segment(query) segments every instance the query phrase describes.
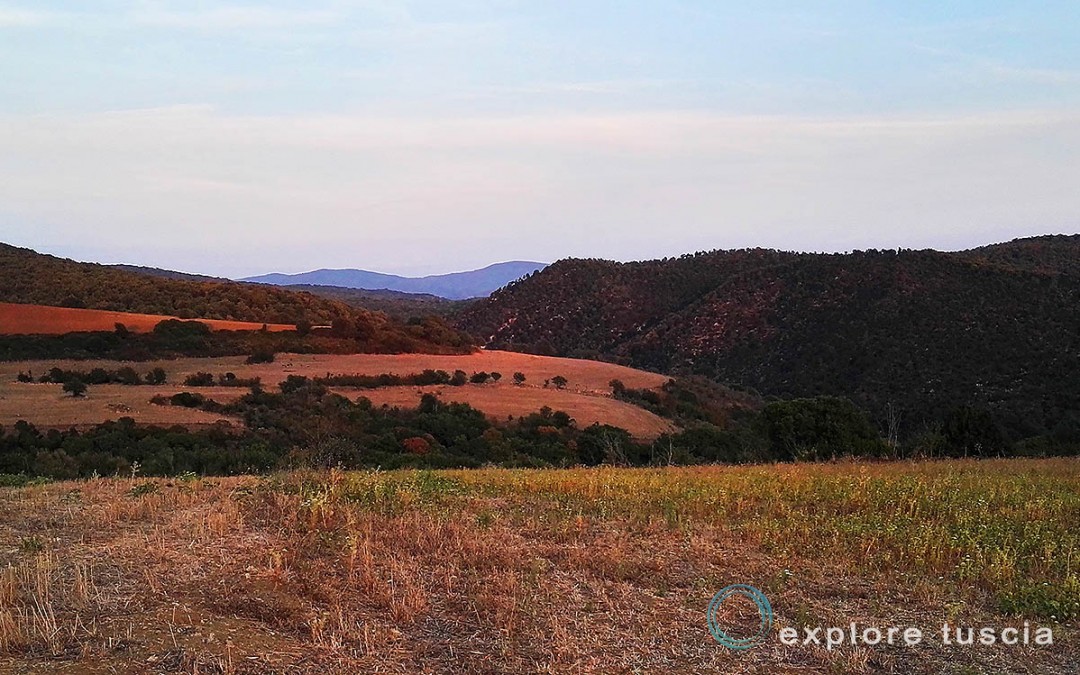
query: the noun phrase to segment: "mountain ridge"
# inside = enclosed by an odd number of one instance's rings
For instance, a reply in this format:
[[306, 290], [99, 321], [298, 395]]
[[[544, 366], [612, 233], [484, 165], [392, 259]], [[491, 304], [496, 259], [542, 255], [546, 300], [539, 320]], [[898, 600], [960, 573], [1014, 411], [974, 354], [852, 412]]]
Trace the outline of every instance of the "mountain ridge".
[[452, 300], [462, 300], [486, 296], [509, 283], [545, 268], [548, 264], [530, 261], [508, 261], [492, 264], [476, 270], [412, 277], [375, 272], [351, 268], [332, 269], [326, 268], [295, 274], [273, 273], [242, 278], [236, 281], [283, 286], [309, 285], [370, 290], [388, 290], [408, 293], [432, 295]]

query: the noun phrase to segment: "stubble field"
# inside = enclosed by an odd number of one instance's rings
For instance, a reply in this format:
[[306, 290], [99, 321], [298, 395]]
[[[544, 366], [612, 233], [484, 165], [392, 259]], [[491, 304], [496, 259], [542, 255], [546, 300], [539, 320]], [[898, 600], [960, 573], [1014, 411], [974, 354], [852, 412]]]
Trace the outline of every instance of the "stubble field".
[[[671, 469], [494, 470], [426, 472], [288, 474], [220, 479], [111, 479], [0, 489], [0, 550], [8, 563], [0, 575], [0, 670], [7, 672], [143, 673], [542, 672], [1075, 674], [1080, 664], [1077, 640], [1080, 465], [1075, 459], [871, 464], [789, 465]], [[706, 629], [705, 608], [712, 594], [731, 583], [750, 583], [767, 593], [777, 619], [765, 643], [741, 654], [717, 645]], [[784, 646], [776, 637], [782, 627], [845, 626], [851, 621], [878, 626], [921, 626], [929, 638], [917, 647]], [[1053, 630], [1053, 646], [945, 646], [935, 632], [943, 622], [964, 626], [1021, 627], [1024, 621]]]

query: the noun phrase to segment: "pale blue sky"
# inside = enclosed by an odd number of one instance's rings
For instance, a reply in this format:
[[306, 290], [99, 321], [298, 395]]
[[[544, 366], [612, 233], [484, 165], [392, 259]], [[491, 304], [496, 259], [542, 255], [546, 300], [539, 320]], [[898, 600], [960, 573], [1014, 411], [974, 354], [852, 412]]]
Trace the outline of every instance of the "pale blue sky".
[[809, 250], [904, 247], [957, 248], [1026, 235], [1080, 230], [1080, 2], [528, 2], [467, 0], [431, 2], [24, 2], [0, 0], [0, 240], [82, 259], [131, 262], [228, 276], [329, 267], [359, 267], [397, 273], [443, 272], [509, 259], [551, 260], [569, 255], [637, 260], [709, 248], [756, 246]]

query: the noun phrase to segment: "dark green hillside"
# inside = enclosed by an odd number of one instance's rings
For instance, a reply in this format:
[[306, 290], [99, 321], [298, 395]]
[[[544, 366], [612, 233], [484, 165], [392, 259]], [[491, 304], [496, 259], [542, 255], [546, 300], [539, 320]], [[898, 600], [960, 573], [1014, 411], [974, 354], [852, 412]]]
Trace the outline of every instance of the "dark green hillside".
[[942, 426], [968, 408], [988, 411], [1013, 440], [1043, 434], [1080, 439], [1080, 313], [1080, 278], [1068, 273], [1072, 260], [1063, 251], [1075, 245], [1075, 238], [1055, 238], [1049, 241], [1026, 240], [953, 255], [931, 251], [876, 251], [829, 255], [791, 254], [763, 251], [711, 252], [677, 259], [624, 264], [590, 260], [565, 260], [466, 309], [460, 324], [492, 345], [564, 355], [598, 355], [632, 365], [672, 373], [697, 373], [770, 396], [793, 397], [836, 395], [852, 398], [884, 426], [887, 409], [898, 412], [901, 436], [912, 437]]
[[226, 282], [201, 282], [157, 277], [96, 264], [77, 262], [7, 245], [0, 244], [0, 301], [8, 302], [172, 315], [182, 318], [202, 318], [274, 323], [294, 323], [304, 320], [317, 324], [330, 323], [334, 318], [356, 316], [357, 310], [346, 305], [303, 293], [293, 293], [270, 287], [254, 287]]
[[425, 316], [452, 317], [473, 301], [450, 300], [429, 294], [404, 292], [388, 290], [369, 290], [317, 285], [294, 285], [280, 287], [289, 290], [308, 293], [341, 302], [357, 308], [382, 312], [393, 318], [404, 320]]
[[962, 252], [955, 255], [975, 261], [981, 261], [1014, 269], [1073, 275], [1080, 275], [1080, 235], [1047, 235], [1015, 240], [1006, 243], [991, 245]]

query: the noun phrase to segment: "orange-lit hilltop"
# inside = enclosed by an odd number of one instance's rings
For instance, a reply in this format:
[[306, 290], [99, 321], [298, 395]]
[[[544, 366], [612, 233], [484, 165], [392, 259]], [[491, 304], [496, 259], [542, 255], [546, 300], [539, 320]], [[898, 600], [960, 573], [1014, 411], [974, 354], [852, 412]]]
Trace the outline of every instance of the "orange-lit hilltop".
[[[129, 331], [138, 333], [151, 331], [161, 321], [179, 318], [174, 316], [60, 307], [26, 304], [0, 303], [0, 333], [15, 335], [56, 335], [74, 332], [107, 331], [114, 330], [119, 323]], [[265, 328], [270, 331], [296, 330], [294, 324], [263, 324], [250, 322], [209, 319], [198, 319], [215, 330], [260, 330]]]

